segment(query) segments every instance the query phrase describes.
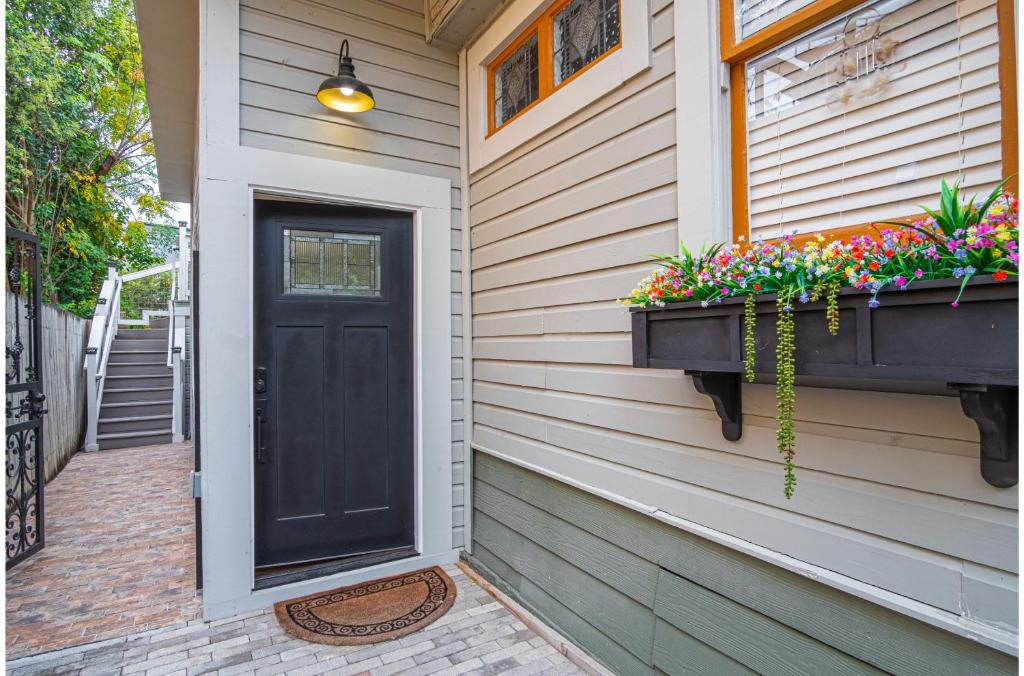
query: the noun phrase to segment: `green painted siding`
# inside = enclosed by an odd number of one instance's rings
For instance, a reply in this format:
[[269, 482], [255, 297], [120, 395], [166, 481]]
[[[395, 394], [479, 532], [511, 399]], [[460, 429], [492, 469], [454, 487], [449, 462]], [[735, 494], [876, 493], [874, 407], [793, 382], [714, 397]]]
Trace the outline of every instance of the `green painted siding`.
[[477, 452], [474, 457], [473, 554], [468, 561], [498, 586], [618, 674], [861, 674], [1017, 674], [1015, 659], [667, 525], [639, 513], [490, 456]]

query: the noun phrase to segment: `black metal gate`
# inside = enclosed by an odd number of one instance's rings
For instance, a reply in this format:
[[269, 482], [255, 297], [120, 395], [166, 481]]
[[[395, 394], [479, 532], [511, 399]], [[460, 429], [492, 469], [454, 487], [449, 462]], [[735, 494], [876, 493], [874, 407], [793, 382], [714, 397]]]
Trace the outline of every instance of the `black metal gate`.
[[42, 417], [46, 412], [44, 405], [41, 339], [42, 341], [38, 258], [39, 244], [37, 237], [9, 227], [6, 231], [7, 292], [5, 301], [6, 309], [6, 463], [6, 568], [10, 568], [44, 547], [44, 518], [43, 501], [44, 467]]

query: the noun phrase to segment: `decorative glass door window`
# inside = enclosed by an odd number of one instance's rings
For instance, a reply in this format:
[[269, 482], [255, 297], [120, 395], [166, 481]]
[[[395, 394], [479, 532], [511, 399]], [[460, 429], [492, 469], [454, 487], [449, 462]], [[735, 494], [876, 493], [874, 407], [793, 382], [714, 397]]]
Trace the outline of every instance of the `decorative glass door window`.
[[285, 229], [283, 233], [284, 244], [283, 253], [284, 294], [291, 295], [381, 296], [380, 235], [359, 233]]
[[558, 0], [517, 36], [511, 43], [487, 68], [488, 104], [488, 132], [493, 133], [621, 46], [620, 0]]
[[553, 67], [554, 85], [558, 85], [618, 44], [620, 33], [619, 0], [572, 0], [553, 16]]
[[536, 101], [539, 95], [538, 50], [538, 40], [535, 32], [531, 37], [503, 61], [493, 73], [493, 83], [494, 119], [498, 127]]

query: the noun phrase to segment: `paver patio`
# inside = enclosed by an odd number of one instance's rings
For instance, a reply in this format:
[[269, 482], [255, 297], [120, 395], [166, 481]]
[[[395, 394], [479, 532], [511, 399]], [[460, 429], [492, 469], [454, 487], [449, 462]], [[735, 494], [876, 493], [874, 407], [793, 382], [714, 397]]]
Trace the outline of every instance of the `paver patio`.
[[199, 617], [201, 602], [195, 588], [194, 505], [187, 493], [187, 478], [193, 462], [192, 444], [172, 444], [76, 454], [58, 477], [45, 487], [45, 548], [7, 573], [6, 644], [8, 659], [179, 624]]
[[25, 658], [7, 663], [8, 673], [14, 676], [46, 674], [113, 675], [137, 673], [152, 676], [163, 674], [284, 674], [295, 676], [365, 674], [404, 674], [410, 676], [425, 674], [581, 674], [585, 672], [525, 624], [456, 566], [444, 567], [458, 587], [458, 598], [449, 612], [423, 630], [395, 640], [367, 646], [332, 646], [307, 642], [285, 633], [270, 609], [211, 623], [195, 620], [189, 624]]
[[194, 588], [194, 513], [185, 482], [193, 461], [191, 444], [173, 444], [78, 454], [46, 489], [46, 548], [7, 573], [7, 674], [26, 674], [186, 674], [395, 674], [464, 673], [487, 674], [575, 674], [584, 672], [454, 565], [444, 567], [458, 587], [457, 601], [449, 612], [424, 630], [392, 641], [368, 646], [330, 646], [306, 642], [284, 632], [270, 609], [206, 624], [200, 618], [201, 600]]

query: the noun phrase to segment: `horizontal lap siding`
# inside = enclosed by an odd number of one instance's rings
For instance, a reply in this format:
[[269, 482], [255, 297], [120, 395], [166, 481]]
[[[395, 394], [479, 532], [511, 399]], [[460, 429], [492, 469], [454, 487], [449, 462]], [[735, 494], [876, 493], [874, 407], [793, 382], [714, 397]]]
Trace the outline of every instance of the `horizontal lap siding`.
[[654, 2], [652, 69], [471, 176], [474, 396], [474, 441], [478, 446], [527, 462], [948, 612], [1002, 627], [1017, 627], [1017, 489], [999, 490], [984, 483], [978, 472], [978, 431], [952, 397], [798, 388], [796, 417], [798, 478], [796, 497], [787, 501], [782, 494], [782, 468], [775, 448], [774, 387], [766, 385], [743, 385], [745, 431], [740, 442], [726, 442], [709, 399], [695, 391], [691, 380], [678, 372], [632, 369], [628, 315], [614, 300], [625, 297], [650, 267], [649, 254], [669, 252], [677, 247], [672, 3]]
[[889, 673], [929, 675], [973, 673], [1016, 674], [1015, 659], [835, 590], [800, 575], [744, 555], [588, 493], [479, 452], [474, 461], [474, 544], [471, 562], [493, 582], [619, 674], [870, 674]]
[[[453, 528], [453, 544], [462, 547], [464, 522], [464, 481], [462, 348], [461, 209], [459, 162], [458, 56], [454, 50], [425, 44], [423, 3], [410, 0], [348, 0], [332, 3], [303, 0], [241, 0], [240, 33], [240, 140], [243, 145], [445, 178], [452, 182], [451, 264], [452, 278], [452, 328]], [[336, 72], [339, 46], [347, 38], [358, 75], [374, 92], [376, 106], [372, 114], [344, 115], [322, 108], [314, 96], [321, 81]]]

